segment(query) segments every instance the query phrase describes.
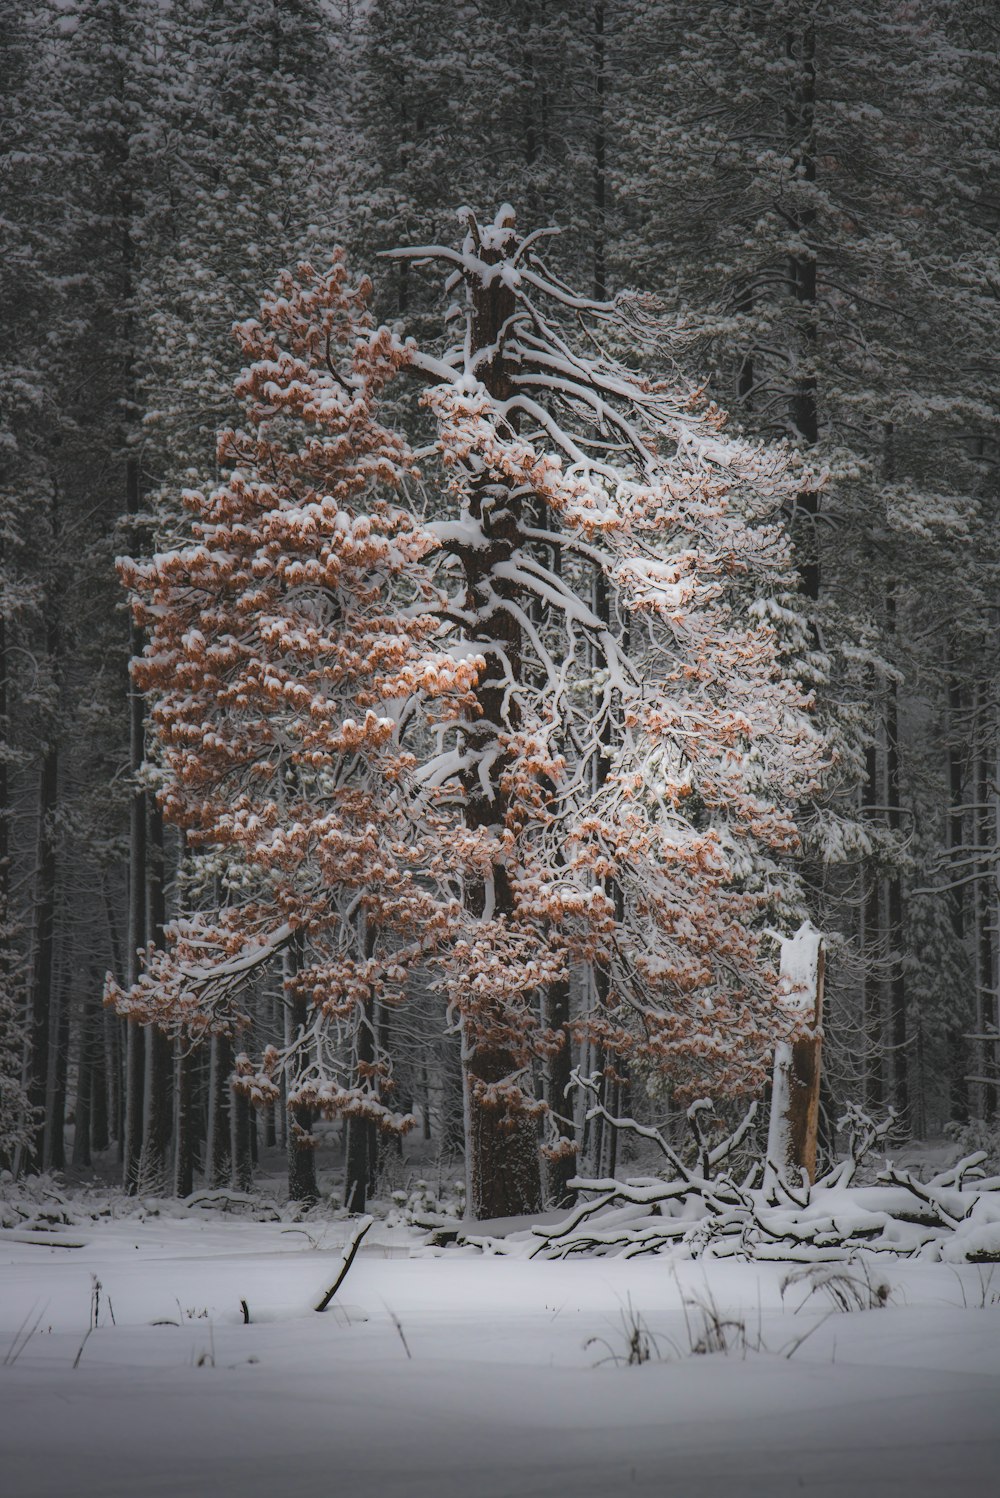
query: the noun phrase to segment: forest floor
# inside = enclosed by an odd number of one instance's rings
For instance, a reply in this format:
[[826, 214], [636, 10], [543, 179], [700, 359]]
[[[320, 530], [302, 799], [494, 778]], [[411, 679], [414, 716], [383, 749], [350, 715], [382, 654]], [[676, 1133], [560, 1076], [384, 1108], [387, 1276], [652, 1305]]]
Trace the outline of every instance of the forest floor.
[[[482, 1255], [470, 1248], [429, 1251], [415, 1228], [376, 1222], [328, 1312], [311, 1309], [335, 1277], [349, 1221], [253, 1222], [205, 1208], [154, 1207], [121, 1216], [112, 1202], [111, 1215], [41, 1231], [0, 1231], [0, 1491], [8, 1498], [279, 1498], [317, 1494], [362, 1498], [528, 1498], [534, 1495], [779, 1498], [804, 1492], [858, 1498], [933, 1498], [956, 1491], [991, 1492], [1000, 1463], [1000, 1268], [877, 1259], [842, 1299], [866, 1309], [836, 1309], [838, 1284], [800, 1266], [668, 1259], [540, 1261]], [[649, 1360], [629, 1363], [632, 1345]]]

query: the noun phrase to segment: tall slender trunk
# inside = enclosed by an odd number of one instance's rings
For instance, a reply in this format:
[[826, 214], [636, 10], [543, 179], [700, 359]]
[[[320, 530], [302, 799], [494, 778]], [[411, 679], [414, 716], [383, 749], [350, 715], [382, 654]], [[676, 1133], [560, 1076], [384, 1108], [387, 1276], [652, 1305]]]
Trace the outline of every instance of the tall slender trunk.
[[[147, 941], [147, 797], [137, 778], [144, 762], [144, 701], [138, 689], [129, 682], [129, 764], [133, 779], [129, 811], [130, 820], [126, 975], [129, 988], [138, 980], [140, 967], [139, 951]], [[138, 1188], [142, 1153], [145, 1078], [145, 1038], [136, 1020], [129, 1018], [127, 1022], [125, 1073], [123, 1181], [127, 1193], [134, 1194]], [[134, 522], [139, 512], [139, 473], [137, 459], [129, 458], [126, 464], [127, 512]], [[130, 618], [129, 633], [130, 654], [134, 657], [142, 653], [142, 632]]]
[[[790, 258], [789, 271], [800, 313], [799, 342], [795, 383], [791, 398], [791, 421], [805, 446], [815, 446], [819, 435], [816, 360], [818, 349], [816, 231], [816, 214], [808, 204], [793, 211], [802, 249]], [[799, 33], [786, 37], [786, 56], [798, 62], [797, 85], [784, 113], [790, 151], [801, 183], [812, 185], [816, 180], [815, 103], [816, 87], [815, 28], [810, 22]], [[815, 521], [820, 505], [815, 491], [804, 491], [797, 497], [796, 510], [804, 524], [798, 528], [797, 547], [803, 592], [813, 601], [820, 596], [820, 568]]]
[[[149, 1025], [145, 1034], [143, 1135], [140, 1173], [144, 1190], [159, 1192], [165, 1190], [169, 1175], [169, 1159], [173, 1122], [172, 1095], [174, 1076], [173, 1043], [157, 1026]], [[147, 930], [149, 941], [162, 947], [166, 920], [164, 835], [162, 814], [154, 798], [149, 798], [148, 823]]]
[[989, 1122], [996, 1112], [997, 1090], [992, 1078], [994, 1040], [989, 1039], [996, 1005], [995, 983], [996, 917], [995, 874], [985, 852], [993, 846], [993, 822], [991, 773], [993, 756], [990, 743], [990, 685], [984, 680], [976, 688], [975, 757], [973, 839], [981, 860], [975, 885], [976, 952], [975, 957], [976, 999], [975, 1014], [976, 1040], [974, 1045], [977, 1109], [977, 1117]]
[[195, 1142], [194, 1099], [194, 1076], [196, 1064], [196, 1055], [185, 1040], [181, 1039], [175, 1042], [175, 1093], [173, 1194], [180, 1198], [190, 1195], [194, 1188]]
[[[575, 1144], [575, 1131], [570, 1087], [572, 1066], [571, 1043], [569, 1030], [570, 1010], [570, 986], [568, 980], [548, 986], [543, 999], [543, 1015], [546, 1028], [564, 1038], [559, 1051], [547, 1058], [543, 1070], [543, 1096], [555, 1125], [555, 1132], [566, 1145]], [[546, 1157], [544, 1164], [544, 1181], [547, 1204], [552, 1207], [572, 1205], [576, 1195], [567, 1185], [577, 1171], [576, 1150], [570, 1153], [556, 1153], [554, 1157]]]
[[592, 182], [593, 204], [593, 295], [596, 300], [603, 300], [607, 294], [606, 242], [607, 238], [607, 212], [606, 41], [605, 35], [606, 7], [602, 0], [597, 0], [593, 8], [594, 123], [593, 134], [593, 165]]
[[59, 752], [53, 731], [44, 749], [39, 780], [37, 821], [38, 832], [29, 1010], [31, 1027], [31, 1046], [29, 1080], [29, 1101], [32, 1108], [38, 1110], [29, 1163], [37, 1170], [42, 1167], [46, 1151], [46, 1123], [45, 1112], [48, 1088], [52, 1027], [57, 861], [55, 820], [58, 800]]
[[234, 1189], [249, 1193], [253, 1184], [253, 1164], [251, 1150], [251, 1135], [252, 1123], [250, 1102], [245, 1092], [232, 1087], [230, 1101], [231, 1143], [231, 1183]]
[[97, 1060], [99, 1052], [103, 1050], [103, 1039], [100, 1007], [95, 996], [98, 991], [99, 974], [93, 966], [88, 974], [85, 996], [81, 1009], [77, 1029], [77, 1081], [72, 1161], [74, 1166], [88, 1168], [92, 1163], [93, 1116], [95, 1100], [99, 1091]]
[[231, 1172], [230, 1079], [233, 1068], [233, 1055], [231, 1040], [226, 1035], [216, 1034], [211, 1039], [208, 1115], [208, 1131], [206, 1167], [207, 1184], [212, 1188], [218, 1188], [228, 1184]]
[[[370, 1187], [375, 1143], [372, 1126], [368, 1118], [352, 1117], [347, 1120], [347, 1132], [345, 1162], [345, 1207], [354, 1212], [364, 1212]], [[358, 1018], [355, 1058], [357, 1067], [370, 1065], [375, 1060], [375, 1043], [374, 1020], [371, 1006], [366, 1006]]]
[[53, 1010], [50, 1026], [50, 1044], [47, 1070], [44, 1167], [46, 1171], [62, 1170], [66, 1165], [65, 1142], [65, 1124], [67, 1103], [70, 1021], [68, 984], [63, 976], [53, 986]]
[[[286, 1142], [289, 1198], [294, 1201], [313, 1202], [318, 1201], [318, 1194], [312, 1133], [313, 1115], [309, 1107], [300, 1106], [288, 1106], [286, 1122]], [[304, 1031], [308, 1017], [306, 1000], [289, 991], [286, 986], [285, 1001], [285, 1028], [286, 1043], [290, 1042], [295, 1035]], [[302, 961], [301, 946], [297, 941], [287, 946], [283, 959], [286, 985], [299, 969]]]
[[[950, 807], [948, 834], [952, 888], [949, 893], [952, 928], [958, 941], [964, 945], [967, 925], [965, 890], [961, 877], [961, 865], [964, 842], [965, 819], [962, 809], [964, 797], [965, 774], [959, 736], [963, 705], [961, 678], [953, 644], [949, 686], [948, 768]], [[960, 1011], [949, 1020], [948, 1033], [949, 1110], [951, 1119], [960, 1122], [969, 1121], [969, 1094], [967, 1044], [964, 1035], [966, 1027], [965, 1016]]]
[[[862, 964], [864, 1048], [864, 1100], [868, 1112], [881, 1111], [885, 1101], [884, 1074], [884, 1040], [881, 969], [881, 891], [879, 878], [870, 860], [866, 860], [862, 872], [864, 891], [862, 902]], [[867, 750], [866, 777], [862, 793], [862, 806], [867, 820], [872, 821], [876, 814], [879, 781], [877, 747], [871, 744]]]
[[[893, 1103], [900, 1127], [908, 1128], [910, 1103], [909, 1086], [907, 1004], [904, 960], [905, 954], [905, 937], [902, 880], [898, 866], [890, 871], [887, 883], [887, 911], [889, 1008], [893, 1053]], [[898, 834], [901, 828], [898, 698], [897, 684], [894, 678], [887, 683], [885, 728], [886, 736], [886, 801], [888, 824], [891, 831]], [[890, 579], [887, 585], [887, 631], [890, 637], [895, 633], [895, 607], [894, 582]]]
[[[112, 1017], [96, 1004], [92, 1036], [92, 1082], [90, 1150], [92, 1154], [105, 1152], [110, 1141], [109, 1117], [110, 1075], [108, 1039]], [[95, 972], [95, 983], [99, 975]]]

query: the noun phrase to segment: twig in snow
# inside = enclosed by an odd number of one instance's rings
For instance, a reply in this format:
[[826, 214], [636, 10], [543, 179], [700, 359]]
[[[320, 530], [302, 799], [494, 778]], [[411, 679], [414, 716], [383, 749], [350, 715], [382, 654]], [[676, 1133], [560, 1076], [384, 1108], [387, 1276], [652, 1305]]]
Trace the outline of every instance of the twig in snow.
[[342, 1263], [338, 1274], [331, 1288], [325, 1292], [314, 1309], [318, 1312], [324, 1312], [336, 1294], [350, 1269], [363, 1239], [373, 1224], [374, 1218], [367, 1216], [359, 1220], [345, 1246]]
[[408, 1360], [412, 1360], [412, 1354], [407, 1342], [400, 1319], [392, 1309], [383, 1301], [383, 1304], [398, 1334], [404, 1348]]

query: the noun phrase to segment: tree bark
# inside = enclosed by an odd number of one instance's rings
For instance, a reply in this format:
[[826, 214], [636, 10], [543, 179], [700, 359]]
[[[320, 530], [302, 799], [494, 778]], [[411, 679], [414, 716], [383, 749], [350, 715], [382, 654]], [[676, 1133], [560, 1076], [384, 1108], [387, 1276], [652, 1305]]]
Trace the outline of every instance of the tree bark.
[[189, 1196], [194, 1188], [195, 1131], [194, 1108], [194, 1078], [196, 1054], [183, 1039], [175, 1042], [176, 1107], [174, 1129], [174, 1164], [173, 1189], [175, 1197], [182, 1198]]
[[[544, 1002], [546, 1028], [564, 1035], [563, 1044], [555, 1055], [547, 1058], [543, 1072], [543, 1095], [560, 1140], [573, 1145], [575, 1138], [572, 1099], [569, 1092], [572, 1067], [569, 1030], [570, 1008], [570, 984], [566, 982], [551, 986], [546, 992]], [[544, 1172], [546, 1202], [549, 1207], [571, 1206], [576, 1196], [567, 1183], [577, 1172], [576, 1150], [545, 1159]]]
[[793, 1010], [806, 1018], [809, 1031], [799, 1039], [776, 1046], [768, 1138], [766, 1184], [773, 1183], [775, 1171], [792, 1185], [797, 1185], [804, 1173], [811, 1182], [815, 1179], [821, 1066], [821, 1044], [824, 984], [824, 951], [822, 937], [806, 923], [791, 940], [782, 942], [782, 974], [802, 989], [793, 1002]]
[[[888, 879], [887, 901], [889, 980], [889, 1007], [893, 1053], [893, 1105], [898, 1117], [898, 1124], [904, 1131], [908, 1130], [910, 1105], [909, 1088], [907, 1005], [904, 961], [905, 939], [902, 881], [898, 868], [892, 868]], [[886, 722], [886, 782], [888, 826], [897, 835], [901, 828], [898, 704], [898, 691], [895, 679], [887, 682]], [[895, 608], [894, 585], [891, 579], [887, 586], [887, 631], [890, 637], [895, 633]]]
[[253, 1168], [251, 1156], [251, 1105], [245, 1093], [241, 1089], [232, 1088], [230, 1099], [231, 1139], [231, 1153], [232, 1165], [231, 1184], [235, 1190], [249, 1192], [253, 1185]]
[[[137, 778], [144, 762], [144, 704], [142, 696], [130, 680], [129, 687], [129, 764], [133, 779], [129, 811], [129, 860], [126, 976], [129, 989], [137, 981], [140, 968], [140, 952], [147, 940], [147, 814], [146, 794]], [[142, 1152], [145, 1079], [145, 1041], [137, 1021], [128, 1018], [125, 1069], [125, 1097], [123, 1181], [127, 1192], [134, 1195], [138, 1187]], [[137, 459], [129, 458], [126, 464], [127, 513], [134, 523], [139, 511], [139, 473]], [[129, 632], [130, 655], [134, 657], [142, 653], [142, 633], [130, 617]]]
[[[287, 1110], [286, 1143], [288, 1171], [288, 1190], [290, 1200], [312, 1203], [318, 1200], [312, 1131], [313, 1115], [309, 1108], [301, 1106], [289, 1106]], [[307, 1018], [307, 1008], [305, 1000], [285, 991], [285, 1008], [286, 1043], [290, 1042], [295, 1034], [305, 1029]], [[301, 950], [296, 942], [285, 949], [284, 966], [286, 981], [292, 977], [301, 963]]]
[[38, 834], [30, 994], [31, 1040], [29, 1079], [29, 1101], [32, 1108], [38, 1110], [33, 1142], [28, 1164], [36, 1170], [41, 1170], [46, 1152], [46, 1109], [51, 1049], [57, 864], [55, 820], [58, 796], [58, 747], [53, 737], [44, 749], [38, 792]]
[[214, 1189], [228, 1184], [231, 1170], [230, 1115], [230, 1078], [233, 1068], [232, 1044], [227, 1036], [216, 1034], [211, 1039], [206, 1172], [208, 1186]]
[[[469, 1213], [478, 1220], [535, 1212], [541, 1207], [541, 1182], [535, 1120], [517, 1105], [491, 1106], [484, 1100], [486, 1090], [521, 1072], [522, 1060], [503, 1045], [489, 1043], [489, 1015], [477, 1017], [478, 1037], [472, 1037], [468, 1016], [462, 1022], [468, 1192]], [[476, 689], [479, 712], [465, 730], [470, 748], [484, 752], [492, 746], [502, 725], [517, 727], [504, 700], [501, 661], [505, 659], [516, 679], [521, 663], [521, 626], [509, 611], [495, 609], [495, 599], [517, 588], [493, 570], [511, 556], [518, 543], [522, 500], [511, 491], [500, 491], [490, 476], [472, 475], [469, 484], [471, 515], [481, 526], [487, 545], [464, 552], [466, 608], [471, 616], [483, 615], [484, 627], [469, 632], [488, 663]], [[496, 349], [490, 361], [479, 366], [478, 375], [492, 396], [507, 400], [512, 391], [499, 334], [515, 305], [513, 292], [498, 279], [472, 284], [470, 330], [472, 351]], [[502, 756], [493, 762], [487, 787], [481, 783], [478, 764], [464, 779], [466, 825], [475, 830], [502, 827], [506, 810]], [[514, 898], [505, 866], [497, 862], [491, 870], [492, 917], [501, 921], [515, 914]], [[475, 920], [483, 918], [488, 893], [483, 879], [469, 879], [466, 890], [466, 906]], [[503, 247], [480, 245], [479, 255], [487, 265], [503, 258]]]
[[[144, 1190], [158, 1194], [165, 1190], [169, 1176], [169, 1157], [173, 1124], [172, 1094], [174, 1077], [174, 1056], [172, 1041], [155, 1026], [147, 1026], [145, 1036], [143, 1136], [140, 1173]], [[148, 867], [146, 927], [149, 941], [158, 946], [163, 944], [166, 915], [164, 880], [164, 846], [162, 814], [154, 799], [150, 797], [148, 811]]]

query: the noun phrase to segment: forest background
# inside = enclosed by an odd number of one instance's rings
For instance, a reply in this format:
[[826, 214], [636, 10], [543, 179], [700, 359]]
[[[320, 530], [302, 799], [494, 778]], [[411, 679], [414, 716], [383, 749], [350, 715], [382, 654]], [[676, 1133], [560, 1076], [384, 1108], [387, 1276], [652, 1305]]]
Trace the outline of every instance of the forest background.
[[[560, 226], [546, 255], [566, 280], [599, 301], [628, 286], [653, 293], [674, 330], [670, 351], [748, 435], [791, 441], [825, 476], [819, 503], [790, 513], [813, 629], [833, 660], [829, 690], [858, 747], [808, 878], [811, 916], [829, 941], [825, 1059], [828, 1118], [853, 1099], [917, 1136], [990, 1124], [996, 1108], [1000, 990], [997, 482], [1000, 324], [998, 22], [989, 3], [715, 5], [652, 0], [581, 3], [290, 0], [247, 7], [232, 0], [105, 0], [57, 6], [33, 1], [0, 6], [3, 81], [0, 425], [0, 902], [3, 908], [0, 1038], [8, 1097], [22, 1076], [41, 1121], [25, 1159], [39, 1169], [119, 1160], [134, 1188], [142, 1173], [189, 1191], [197, 1161], [210, 1181], [247, 1184], [255, 1152], [283, 1141], [282, 1109], [253, 1114], [227, 1088], [233, 1058], [222, 1035], [195, 1053], [102, 1007], [105, 974], [134, 981], [136, 948], [155, 941], [184, 898], [184, 849], [142, 776], [144, 701], [129, 687], [128, 660], [139, 645], [113, 559], [146, 554], [175, 526], [181, 489], [215, 481], [215, 434], [233, 418], [232, 383], [242, 360], [232, 332], [285, 265], [326, 262], [335, 243], [376, 279], [376, 315], [429, 338], [439, 323], [436, 280], [378, 254], [398, 244], [453, 243], [463, 202], [489, 217], [506, 199], [524, 227]], [[460, 1148], [460, 1081], [435, 996], [426, 992], [382, 1020], [402, 1096], [434, 1149]], [[282, 1031], [280, 978], [255, 996], [261, 1038]], [[614, 1169], [613, 1134], [583, 1140], [595, 1171]], [[183, 1112], [194, 1153], [183, 1160], [173, 1141]], [[126, 1120], [130, 1076], [145, 1098]]]

